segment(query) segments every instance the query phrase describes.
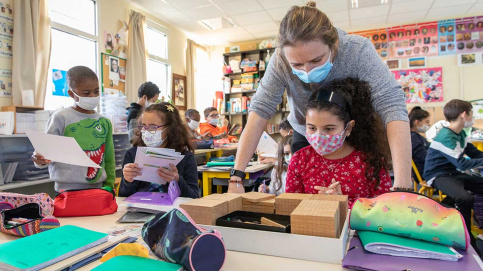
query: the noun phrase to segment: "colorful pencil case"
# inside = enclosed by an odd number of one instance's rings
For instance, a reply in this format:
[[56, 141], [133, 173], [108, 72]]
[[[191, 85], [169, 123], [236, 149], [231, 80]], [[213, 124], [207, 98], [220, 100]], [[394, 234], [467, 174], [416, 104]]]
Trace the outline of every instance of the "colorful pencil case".
[[404, 192], [393, 192], [384, 194], [374, 198], [360, 198], [353, 203], [349, 221], [351, 229], [362, 231], [370, 231], [382, 233], [440, 244], [466, 250], [470, 242], [469, 234], [467, 232], [464, 220], [461, 215], [456, 209], [445, 207], [432, 199], [420, 194]]
[[[11, 235], [25, 237], [23, 236], [28, 236], [48, 230], [59, 227], [60, 223], [55, 217], [51, 216], [47, 216], [43, 217], [42, 214], [41, 207], [36, 203], [29, 203], [16, 208], [0, 212], [0, 231]], [[29, 221], [21, 223], [14, 222], [15, 225], [9, 225], [9, 222], [19, 218], [25, 219]]]
[[62, 191], [55, 197], [54, 202], [55, 207], [54, 214], [57, 217], [67, 217], [90, 216], [108, 215], [116, 212], [118, 208], [114, 194], [104, 189], [96, 189], [70, 190]]
[[168, 262], [180, 264], [188, 271], [201, 270], [221, 270], [225, 260], [226, 253], [226, 249], [220, 233], [215, 230], [207, 230], [197, 225], [183, 209], [175, 208], [165, 214], [161, 213], [154, 216], [145, 223], [142, 230], [143, 239], [155, 255]]
[[30, 203], [36, 203], [41, 207], [42, 217], [52, 216], [54, 209], [54, 202], [48, 194], [44, 193], [39, 193], [31, 195], [27, 195], [15, 193], [1, 192], [0, 195], [0, 203], [8, 203], [12, 205], [12, 208], [16, 208], [23, 205]]

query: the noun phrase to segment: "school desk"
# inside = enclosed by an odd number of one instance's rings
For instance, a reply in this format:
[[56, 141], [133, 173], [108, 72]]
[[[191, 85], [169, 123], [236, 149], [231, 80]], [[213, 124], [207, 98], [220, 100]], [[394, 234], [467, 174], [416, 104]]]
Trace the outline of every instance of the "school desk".
[[[212, 194], [212, 190], [213, 178], [230, 179], [230, 169], [223, 169], [211, 168], [199, 166], [197, 171], [202, 173], [203, 196], [206, 196]], [[243, 185], [246, 186], [250, 184], [250, 180], [252, 181], [257, 178], [263, 175], [264, 171], [274, 166], [271, 164], [262, 164], [256, 163], [247, 167], [245, 171], [246, 175], [246, 178]], [[217, 185], [217, 193], [221, 193], [221, 185]]]
[[483, 151], [483, 139], [479, 139], [469, 138], [469, 142], [471, 142], [478, 150]]
[[238, 146], [232, 146], [228, 147], [221, 148], [207, 149], [196, 149], [195, 151], [195, 155], [199, 155], [204, 154], [205, 156], [205, 161], [208, 162], [209, 162], [209, 160], [212, 156], [217, 157], [222, 157], [224, 151], [226, 151], [237, 150]]
[[[232, 251], [227, 251], [226, 259], [223, 270], [235, 271], [242, 270], [325, 270], [333, 271], [348, 270], [339, 265], [309, 261], [262, 255]], [[126, 212], [126, 208], [121, 201], [125, 198], [116, 198], [119, 205], [118, 212], [110, 215], [102, 216], [59, 218], [61, 225], [76, 225], [91, 230], [102, 232], [107, 232], [117, 226], [120, 227], [128, 225], [128, 223], [118, 224], [115, 222]], [[68, 265], [73, 262], [82, 259], [77, 255], [56, 264], [56, 267]], [[17, 239], [18, 237], [11, 236], [0, 232], [0, 243]], [[77, 270], [84, 271], [90, 270], [102, 263], [98, 260]], [[138, 243], [143, 244], [144, 242], [141, 237], [138, 237]], [[54, 270], [52, 266], [41, 270]], [[92, 253], [100, 249], [91, 248]], [[256, 239], [253, 244], [256, 245]]]

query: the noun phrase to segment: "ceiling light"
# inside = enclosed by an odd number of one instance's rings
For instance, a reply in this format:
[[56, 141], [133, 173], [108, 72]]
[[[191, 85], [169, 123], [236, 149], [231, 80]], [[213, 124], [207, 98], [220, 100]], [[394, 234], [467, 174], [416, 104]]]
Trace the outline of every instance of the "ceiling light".
[[388, 4], [388, 0], [381, 0], [381, 5], [386, 4]]
[[206, 28], [210, 30], [220, 29], [227, 28], [232, 28], [238, 26], [234, 23], [233, 23], [231, 19], [223, 17], [219, 17], [221, 18], [215, 18], [211, 19], [203, 20], [198, 21], [199, 24]]

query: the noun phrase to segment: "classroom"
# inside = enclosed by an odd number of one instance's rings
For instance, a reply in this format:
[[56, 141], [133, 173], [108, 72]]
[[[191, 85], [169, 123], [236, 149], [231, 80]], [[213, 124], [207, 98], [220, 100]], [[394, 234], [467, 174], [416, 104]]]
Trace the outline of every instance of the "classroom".
[[0, 63], [0, 270], [198, 270], [483, 270], [483, 0], [4, 0], [0, 0]]

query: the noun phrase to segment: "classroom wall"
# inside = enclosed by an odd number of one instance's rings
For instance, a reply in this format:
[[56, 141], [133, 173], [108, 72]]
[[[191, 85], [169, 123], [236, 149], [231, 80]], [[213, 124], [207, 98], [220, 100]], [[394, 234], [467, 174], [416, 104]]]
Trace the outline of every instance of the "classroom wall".
[[[128, 23], [130, 11], [133, 10], [141, 13], [146, 16], [146, 19], [153, 21], [168, 29], [168, 60], [171, 65], [172, 73], [183, 75], [186, 75], [186, 54], [187, 38], [185, 34], [162, 20], [162, 18], [158, 18], [147, 11], [148, 7], [144, 7], [134, 4], [127, 0], [101, 0], [99, 3], [99, 35], [102, 36], [105, 31], [115, 33], [122, 27], [122, 23], [118, 20], [124, 20]], [[102, 38], [99, 48], [104, 51]], [[168, 92], [171, 93], [171, 88]], [[188, 95], [192, 95], [189, 92]]]

